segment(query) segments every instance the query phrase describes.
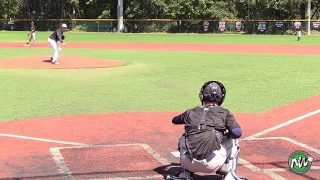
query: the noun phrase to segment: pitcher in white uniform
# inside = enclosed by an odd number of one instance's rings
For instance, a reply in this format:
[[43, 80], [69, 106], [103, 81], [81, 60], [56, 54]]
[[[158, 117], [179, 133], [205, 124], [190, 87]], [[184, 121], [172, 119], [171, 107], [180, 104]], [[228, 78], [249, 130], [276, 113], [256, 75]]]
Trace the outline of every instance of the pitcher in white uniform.
[[48, 39], [49, 44], [51, 45], [54, 50], [54, 54], [51, 60], [53, 64], [60, 64], [59, 60], [58, 59], [60, 51], [62, 50], [59, 45], [58, 42], [59, 41], [64, 45], [66, 45], [64, 41], [64, 37], [65, 39], [63, 32], [67, 31], [67, 26], [66, 24], [62, 24], [61, 28], [58, 29], [52, 33]]

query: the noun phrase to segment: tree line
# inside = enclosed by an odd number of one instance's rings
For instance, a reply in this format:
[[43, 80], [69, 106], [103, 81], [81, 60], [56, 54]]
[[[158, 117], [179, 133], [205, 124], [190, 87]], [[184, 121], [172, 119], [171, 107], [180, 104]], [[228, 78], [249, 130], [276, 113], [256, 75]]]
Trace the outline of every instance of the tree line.
[[[307, 0], [124, 0], [123, 13], [125, 19], [213, 19], [217, 20], [226, 19], [269, 19], [273, 20], [290, 19], [307, 19]], [[113, 19], [117, 19], [117, 0], [0, 0], [0, 19], [7, 19], [11, 18], [20, 19], [96, 19], [100, 18]], [[320, 0], [312, 0], [311, 20], [320, 18]]]

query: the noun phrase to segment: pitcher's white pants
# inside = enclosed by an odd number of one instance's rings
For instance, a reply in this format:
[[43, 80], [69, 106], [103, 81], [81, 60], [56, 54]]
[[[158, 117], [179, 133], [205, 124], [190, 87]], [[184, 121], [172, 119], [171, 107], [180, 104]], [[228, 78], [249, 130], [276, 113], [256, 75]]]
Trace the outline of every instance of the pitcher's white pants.
[[50, 45], [51, 45], [54, 50], [54, 53], [52, 62], [54, 62], [58, 61], [59, 54], [62, 49], [60, 47], [58, 43], [57, 41], [56, 43], [56, 41], [49, 38], [48, 37], [48, 41]]

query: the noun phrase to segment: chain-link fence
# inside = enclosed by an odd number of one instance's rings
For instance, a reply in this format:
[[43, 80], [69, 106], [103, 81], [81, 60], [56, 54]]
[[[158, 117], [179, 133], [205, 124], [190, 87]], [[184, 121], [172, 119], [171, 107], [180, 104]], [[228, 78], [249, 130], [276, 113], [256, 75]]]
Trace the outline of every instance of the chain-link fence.
[[32, 21], [34, 22], [36, 27], [36, 31], [53, 31], [60, 27], [62, 23], [66, 23], [67, 24], [69, 29], [72, 30], [78, 31], [97, 32], [112, 32], [117, 31], [117, 20], [90, 20], [92, 19], [84, 20], [72, 20], [68, 19], [62, 20], [64, 19], [42, 20], [25, 20], [27, 19], [19, 20], [6, 20], [2, 19], [1, 21], [0, 19], [0, 30], [15, 31], [29, 31], [31, 26], [30, 23]]
[[[154, 19], [128, 19], [124, 21], [124, 33], [152, 33], [156, 32], [171, 33], [231, 33], [258, 34], [290, 34], [294, 33], [294, 24], [300, 21], [304, 32], [307, 32], [308, 22], [305, 20], [228, 20], [224, 21], [208, 20], [186, 20]], [[30, 20], [22, 19], [12, 20], [2, 19], [0, 22], [0, 30], [17, 31], [30, 31], [30, 22], [32, 21], [35, 23], [37, 31], [52, 31], [58, 28], [62, 23], [66, 23], [70, 30], [76, 31], [99, 32], [116, 32], [118, 28], [118, 24], [117, 19], [80, 19], [72, 20], [68, 19]], [[320, 29], [320, 20], [311, 20], [311, 29], [313, 33], [317, 33]]]

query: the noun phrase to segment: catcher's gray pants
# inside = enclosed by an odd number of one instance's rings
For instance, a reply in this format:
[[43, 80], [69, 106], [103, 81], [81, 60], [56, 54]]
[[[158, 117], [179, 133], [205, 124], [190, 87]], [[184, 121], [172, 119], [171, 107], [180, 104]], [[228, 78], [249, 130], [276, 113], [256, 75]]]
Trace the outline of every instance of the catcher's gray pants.
[[[238, 147], [236, 143], [236, 140], [229, 138], [226, 136], [223, 137], [221, 145], [221, 149], [213, 151], [213, 152], [209, 158], [201, 160], [200, 161], [195, 159], [191, 158], [187, 151], [185, 147], [185, 138], [186, 137], [182, 136], [179, 141], [180, 161], [182, 167], [192, 172], [196, 172], [211, 173], [215, 172], [220, 169], [227, 159], [229, 157], [236, 151]], [[234, 171], [236, 170], [235, 168]]]

